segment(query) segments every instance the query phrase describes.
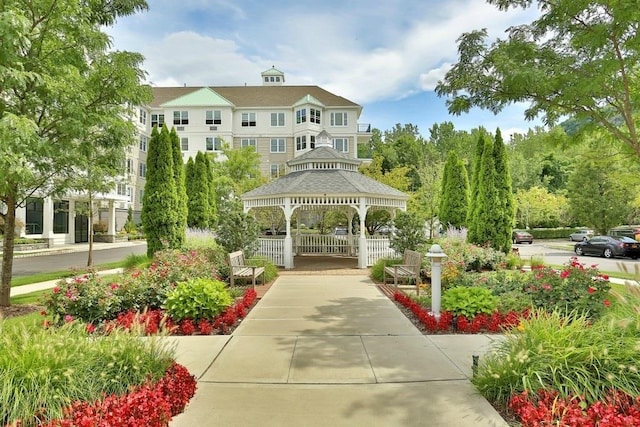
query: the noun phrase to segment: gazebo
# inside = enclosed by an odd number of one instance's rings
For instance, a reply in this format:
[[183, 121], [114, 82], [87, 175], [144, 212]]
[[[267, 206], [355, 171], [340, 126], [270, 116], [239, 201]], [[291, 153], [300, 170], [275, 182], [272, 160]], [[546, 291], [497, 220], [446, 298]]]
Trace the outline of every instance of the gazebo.
[[[365, 219], [368, 211], [376, 209], [388, 210], [393, 218], [397, 209], [405, 211], [408, 195], [362, 174], [358, 170], [361, 161], [334, 149], [331, 144], [331, 137], [323, 130], [317, 137], [315, 148], [287, 162], [289, 173], [253, 190], [241, 195], [245, 212], [260, 209], [281, 209], [286, 221], [286, 233], [284, 238], [261, 238], [259, 253], [271, 259], [274, 263], [287, 269], [294, 268], [294, 255], [309, 253], [342, 253], [358, 257], [358, 268], [366, 268], [374, 263], [378, 258], [393, 254], [387, 238], [375, 238], [366, 236]], [[328, 210], [342, 210], [349, 220], [348, 236], [325, 236], [300, 233], [300, 214], [306, 211], [325, 211]], [[351, 235], [352, 223], [356, 213], [359, 218], [359, 236]], [[297, 227], [296, 234], [292, 233], [291, 224], [295, 214]]]

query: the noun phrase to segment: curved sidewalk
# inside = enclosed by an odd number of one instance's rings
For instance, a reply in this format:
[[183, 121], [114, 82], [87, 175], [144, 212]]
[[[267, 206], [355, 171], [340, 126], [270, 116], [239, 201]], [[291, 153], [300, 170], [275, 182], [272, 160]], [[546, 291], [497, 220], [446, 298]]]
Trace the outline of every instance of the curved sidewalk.
[[482, 355], [496, 336], [480, 335], [422, 335], [391, 301], [383, 295], [366, 275], [291, 275], [280, 276], [231, 336], [171, 337], [176, 343], [177, 360], [198, 377], [198, 390], [186, 410], [172, 421], [171, 427], [239, 426], [508, 426], [486, 400], [475, 392], [470, 382], [472, 354]]

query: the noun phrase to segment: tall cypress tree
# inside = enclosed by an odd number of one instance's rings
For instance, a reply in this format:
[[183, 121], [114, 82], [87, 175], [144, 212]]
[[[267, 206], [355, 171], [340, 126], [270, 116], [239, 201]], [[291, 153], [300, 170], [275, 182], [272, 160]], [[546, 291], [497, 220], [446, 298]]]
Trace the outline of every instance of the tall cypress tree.
[[469, 183], [466, 168], [461, 160], [454, 151], [450, 151], [445, 165], [442, 186], [442, 193], [439, 214], [439, 219], [442, 225], [450, 225], [454, 227], [459, 228], [466, 224], [467, 212], [469, 205]]
[[478, 199], [480, 172], [483, 153], [485, 142], [484, 135], [481, 133], [476, 144], [470, 189], [470, 203], [467, 212], [467, 220], [468, 232], [467, 237], [470, 242], [478, 241], [479, 231], [476, 226], [478, 225], [475, 219], [477, 215]]
[[193, 167], [193, 173], [189, 187], [190, 189], [188, 205], [189, 211], [189, 226], [204, 229], [209, 227], [210, 211], [208, 177], [206, 168], [207, 166], [205, 156], [202, 152], [198, 152], [195, 159]]
[[175, 183], [173, 177], [173, 161], [171, 141], [168, 132], [165, 127], [161, 133], [155, 127], [152, 131], [147, 158], [147, 170], [141, 217], [147, 242], [147, 255], [151, 258], [155, 252], [162, 249], [169, 248], [175, 240], [175, 227], [177, 220], [177, 213], [175, 209], [177, 205]]
[[499, 225], [498, 204], [498, 196], [496, 186], [496, 176], [492, 142], [490, 138], [485, 139], [480, 168], [478, 176], [478, 192], [475, 211], [473, 220], [475, 229], [478, 234], [474, 238], [471, 243], [482, 245], [488, 244], [495, 248], [497, 234], [497, 229]]
[[497, 226], [495, 241], [495, 248], [507, 253], [510, 249], [512, 244], [511, 235], [515, 218], [515, 203], [512, 189], [511, 180], [504, 143], [501, 134], [499, 127], [496, 132], [493, 148], [493, 153], [496, 175], [496, 187], [498, 202], [498, 211], [499, 216]]
[[217, 224], [217, 215], [218, 211], [216, 190], [214, 182], [214, 174], [213, 170], [212, 161], [208, 155], [205, 155], [204, 157], [206, 165], [207, 177], [207, 186], [209, 190], [209, 222], [209, 227], [212, 228]]
[[187, 198], [187, 223], [188, 227], [195, 227], [195, 222], [194, 213], [191, 208], [191, 202], [196, 196], [198, 189], [199, 184], [196, 182], [195, 175], [195, 163], [194, 158], [190, 156], [185, 166], [185, 183]]
[[171, 140], [173, 161], [173, 176], [176, 188], [176, 211], [177, 215], [174, 247], [180, 248], [184, 245], [187, 223], [188, 208], [187, 204], [188, 200], [185, 185], [185, 174], [179, 137], [173, 126], [169, 134]]

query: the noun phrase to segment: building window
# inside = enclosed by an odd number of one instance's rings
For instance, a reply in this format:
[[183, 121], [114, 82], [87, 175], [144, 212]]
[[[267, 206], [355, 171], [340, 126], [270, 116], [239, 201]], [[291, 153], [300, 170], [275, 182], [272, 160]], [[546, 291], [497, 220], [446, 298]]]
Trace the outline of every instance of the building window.
[[209, 151], [221, 151], [223, 147], [223, 139], [218, 137], [206, 137], [206, 150]]
[[348, 139], [346, 138], [337, 138], [333, 139], [333, 148], [338, 151], [344, 152], [348, 152], [349, 151], [348, 146]]
[[296, 111], [296, 124], [306, 123], [306, 109], [300, 109]]
[[253, 147], [257, 152], [257, 140], [254, 138], [250, 138], [246, 139], [242, 139], [241, 142], [241, 146], [242, 148], [249, 147]]
[[283, 113], [271, 113], [271, 126], [274, 127], [281, 127], [285, 126], [285, 114]]
[[310, 122], [312, 123], [321, 124], [321, 112], [319, 109], [315, 109], [311, 108], [310, 111]]
[[67, 234], [69, 231], [69, 201], [66, 200], [54, 201], [53, 229], [54, 234]]
[[134, 163], [133, 159], [127, 159], [126, 162], [126, 173], [129, 175], [134, 174]]
[[174, 111], [173, 114], [173, 124], [176, 125], [187, 125], [189, 124], [188, 111]]
[[139, 192], [139, 197], [140, 205], [142, 205], [143, 201], [144, 193], [144, 189], [140, 189]]
[[242, 113], [242, 119], [241, 126], [244, 127], [255, 127], [256, 125], [256, 113]]
[[272, 178], [277, 178], [284, 175], [285, 173], [285, 168], [284, 164], [271, 164], [270, 167], [270, 174]]
[[42, 234], [43, 230], [43, 199], [30, 197], [31, 198], [27, 198], [26, 209], [26, 215], [25, 234]]
[[206, 116], [205, 123], [209, 125], [216, 125], [221, 124], [221, 111], [219, 110], [209, 110], [207, 111], [206, 112]]
[[148, 151], [147, 150], [148, 141], [148, 137], [143, 135], [141, 135], [140, 138], [139, 149], [144, 152]]
[[303, 150], [307, 148], [307, 144], [306, 135], [302, 135], [304, 136], [300, 136], [296, 137], [296, 150]]
[[139, 111], [139, 122], [142, 124], [146, 125], [147, 117], [147, 112], [141, 109]]
[[270, 152], [273, 153], [282, 153], [286, 152], [285, 147], [285, 139], [283, 138], [272, 138], [270, 144]]
[[151, 114], [151, 128], [156, 127], [160, 128], [164, 125], [165, 119], [164, 114]]
[[315, 144], [316, 138], [313, 134], [311, 137], [310, 135], [310, 149], [315, 149]]
[[143, 178], [147, 177], [146, 176], [146, 171], [147, 169], [146, 164], [141, 162], [139, 165], [139, 176]]
[[331, 126], [348, 126], [347, 115], [346, 111], [342, 113], [331, 113]]
[[184, 137], [182, 138], [181, 139], [181, 150], [184, 151], [188, 151], [189, 149], [189, 143], [188, 138]]
[[127, 195], [127, 188], [126, 184], [120, 183], [118, 183], [116, 187], [117, 193], [119, 195]]

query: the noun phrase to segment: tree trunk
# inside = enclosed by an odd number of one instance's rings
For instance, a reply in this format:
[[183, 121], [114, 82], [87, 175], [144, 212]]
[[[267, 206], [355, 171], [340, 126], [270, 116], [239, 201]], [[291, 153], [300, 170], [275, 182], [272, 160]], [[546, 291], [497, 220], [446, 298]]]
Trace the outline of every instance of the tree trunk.
[[13, 261], [15, 234], [15, 229], [16, 219], [15, 214], [17, 201], [14, 194], [9, 194], [6, 202], [7, 212], [4, 218], [4, 237], [2, 263], [2, 268], [0, 290], [0, 306], [5, 307], [10, 306], [10, 297]]

